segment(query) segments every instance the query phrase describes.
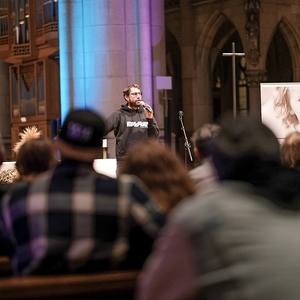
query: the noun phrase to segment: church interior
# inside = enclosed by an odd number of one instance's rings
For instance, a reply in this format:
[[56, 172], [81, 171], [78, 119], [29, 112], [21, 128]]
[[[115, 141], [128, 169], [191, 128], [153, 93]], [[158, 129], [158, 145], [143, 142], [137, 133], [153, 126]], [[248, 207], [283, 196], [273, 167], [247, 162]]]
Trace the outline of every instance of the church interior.
[[[203, 125], [209, 123], [219, 124], [227, 117], [250, 116], [261, 119], [279, 134], [276, 138], [283, 140], [285, 134], [274, 105], [279, 90], [292, 86], [300, 89], [300, 0], [295, 0], [0, 0], [0, 130], [6, 149], [7, 157], [0, 170], [13, 168], [15, 160], [14, 145], [20, 140], [20, 135], [27, 127], [36, 126], [46, 138], [55, 139], [68, 112], [73, 108], [92, 109], [106, 118], [124, 103], [123, 88], [135, 82], [141, 86], [143, 101], [152, 107], [160, 131], [159, 142], [167, 144], [183, 159], [189, 170], [199, 165], [192, 151], [191, 138], [194, 132]], [[0, 299], [75, 299], [132, 300], [140, 270], [87, 274], [12, 278], [8, 257], [0, 256]], [[103, 151], [92, 167], [97, 171], [116, 178], [115, 138], [112, 131], [103, 140]], [[273, 228], [286, 237], [280, 247], [287, 257], [298, 258], [286, 246], [288, 242], [298, 248], [297, 239], [289, 240], [289, 235], [274, 220]], [[292, 278], [282, 279], [279, 264], [277, 277], [283, 285]], [[215, 272], [227, 285], [227, 274], [219, 272]], [[296, 109], [290, 112], [300, 125], [300, 107], [298, 120]], [[253, 208], [254, 214], [262, 216], [262, 225], [268, 218], [262, 213], [257, 213]], [[293, 269], [293, 260], [284, 270]], [[243, 297], [253, 299], [251, 291]], [[238, 274], [243, 268], [230, 269]], [[262, 257], [272, 257], [266, 250]], [[207, 222], [209, 230], [217, 228]], [[268, 279], [263, 270], [261, 278]], [[205, 279], [210, 285], [212, 276]], [[211, 260], [212, 264], [217, 266], [219, 262]], [[282, 263], [276, 256], [273, 261]], [[250, 243], [243, 235], [243, 242]], [[258, 284], [264, 289], [263, 280]], [[125, 205], [128, 199], [123, 196]], [[224, 250], [219, 248], [215, 252], [220, 252]], [[261, 261], [256, 265], [264, 266]], [[297, 130], [296, 126], [288, 129]], [[242, 251], [239, 256], [244, 258]], [[125, 248], [125, 243], [119, 245]], [[251, 249], [256, 251], [256, 245]]]
[[[189, 140], [193, 132], [204, 123], [218, 123], [227, 114], [261, 116], [261, 83], [288, 83], [300, 81], [300, 30], [299, 26], [300, 4], [294, 0], [279, 1], [257, 0], [166, 0], [122, 1], [94, 0], [70, 1], [14, 0], [0, 2], [0, 74], [1, 78], [0, 99], [2, 106], [0, 117], [1, 130], [8, 152], [8, 160], [14, 160], [11, 148], [18, 141], [20, 132], [27, 126], [36, 125], [46, 136], [53, 137], [57, 134], [60, 124], [69, 109], [75, 107], [91, 107], [106, 116], [122, 104], [122, 90], [128, 84], [136, 82], [141, 85], [146, 102], [152, 106], [161, 131], [161, 141], [171, 144], [173, 149], [182, 155], [186, 155], [186, 144], [178, 112], [183, 112], [184, 129]], [[114, 158], [114, 136], [107, 136], [107, 158]], [[171, 87], [159, 87], [158, 77], [171, 78]]]

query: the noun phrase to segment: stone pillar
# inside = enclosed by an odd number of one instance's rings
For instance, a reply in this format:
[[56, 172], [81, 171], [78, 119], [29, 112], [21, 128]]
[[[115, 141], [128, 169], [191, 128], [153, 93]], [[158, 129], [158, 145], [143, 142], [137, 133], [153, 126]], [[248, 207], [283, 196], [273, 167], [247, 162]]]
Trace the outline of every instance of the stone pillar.
[[8, 159], [10, 159], [11, 153], [11, 133], [10, 110], [10, 104], [9, 81], [9, 64], [4, 62], [3, 63], [0, 59], [0, 83], [1, 81], [0, 88], [1, 109], [0, 112], [0, 130], [6, 149]]
[[166, 57], [165, 34], [165, 29], [164, 6], [164, 1], [158, 0], [151, 0], [151, 36], [152, 58], [152, 71], [153, 93], [153, 103], [155, 114], [156, 119], [161, 129], [164, 123], [164, 105], [165, 105], [163, 97], [164, 97], [164, 91], [156, 89], [156, 76], [166, 76]]
[[154, 91], [153, 79], [158, 75], [165, 75], [164, 21], [164, 3], [160, 0], [141, 0], [137, 1], [123, 0], [59, 0], [59, 32], [61, 103], [61, 115], [63, 120], [70, 108], [92, 108], [106, 117], [114, 111], [120, 108], [121, 104], [125, 104], [122, 94], [124, 87], [132, 83], [137, 83], [141, 85], [144, 101], [154, 106], [155, 116], [161, 121], [158, 93]]
[[193, 104], [194, 94], [194, 85], [193, 85], [195, 74], [195, 44], [194, 25], [194, 21], [192, 7], [189, 1], [184, 0], [180, 0], [181, 31], [181, 36], [182, 70], [182, 83], [183, 103], [184, 119], [186, 122], [185, 129], [186, 127], [187, 132], [191, 132], [193, 127], [193, 112], [194, 108]]
[[249, 103], [249, 113], [252, 117], [253, 116], [261, 117], [261, 111], [260, 90], [260, 83], [266, 82], [267, 78], [265, 70], [249, 70], [247, 71], [246, 72], [246, 77], [248, 89]]
[[[126, 0], [59, 0], [59, 23], [61, 95], [61, 101], [62, 119], [70, 107], [87, 107], [94, 108], [105, 116], [117, 109], [124, 103], [122, 92], [125, 86], [134, 82], [141, 85], [144, 95], [144, 101], [153, 105], [153, 61], [157, 62], [156, 58], [152, 59], [152, 54], [158, 54], [158, 62], [162, 56], [162, 48], [153, 49], [162, 42], [164, 35], [163, 19], [164, 14], [163, 3], [158, 0], [153, 1], [149, 0], [130, 1]], [[155, 65], [155, 72], [160, 73], [161, 69]]]

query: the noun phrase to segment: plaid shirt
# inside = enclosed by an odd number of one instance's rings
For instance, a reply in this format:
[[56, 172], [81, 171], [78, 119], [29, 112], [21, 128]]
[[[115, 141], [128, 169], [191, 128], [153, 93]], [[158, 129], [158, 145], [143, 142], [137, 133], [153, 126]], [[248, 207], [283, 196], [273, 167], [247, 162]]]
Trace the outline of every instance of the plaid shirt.
[[155, 238], [159, 230], [165, 224], [165, 217], [150, 198], [147, 192], [131, 176], [123, 176], [119, 180], [107, 177], [94, 171], [92, 164], [71, 160], [65, 160], [53, 170], [45, 173], [39, 177], [31, 184], [18, 183], [3, 197], [0, 218], [0, 224], [5, 244], [8, 250], [15, 275], [62, 273], [80, 271], [103, 270], [111, 267], [111, 262], [122, 258], [129, 245], [126, 239], [131, 227], [139, 226], [151, 239]]

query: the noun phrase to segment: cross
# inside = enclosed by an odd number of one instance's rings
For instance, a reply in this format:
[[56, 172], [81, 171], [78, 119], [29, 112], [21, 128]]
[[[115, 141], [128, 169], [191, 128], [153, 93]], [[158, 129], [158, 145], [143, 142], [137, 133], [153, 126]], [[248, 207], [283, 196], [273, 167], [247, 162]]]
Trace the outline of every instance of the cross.
[[236, 43], [232, 42], [232, 53], [223, 53], [223, 56], [232, 56], [232, 65], [233, 87], [233, 116], [235, 119], [236, 115], [236, 72], [235, 57], [238, 56], [245, 56], [245, 53], [236, 53], [235, 50], [235, 44]]

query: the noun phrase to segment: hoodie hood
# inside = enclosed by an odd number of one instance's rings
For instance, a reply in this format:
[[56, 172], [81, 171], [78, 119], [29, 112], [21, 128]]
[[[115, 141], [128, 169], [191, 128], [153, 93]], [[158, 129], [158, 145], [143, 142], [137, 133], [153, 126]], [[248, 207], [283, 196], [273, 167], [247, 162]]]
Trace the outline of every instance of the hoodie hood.
[[142, 106], [138, 106], [140, 107], [136, 110], [132, 110], [134, 109], [129, 108], [127, 104], [123, 104], [123, 106], [122, 104], [120, 110], [124, 111], [122, 112], [127, 112], [131, 113], [135, 112], [138, 113], [142, 113], [144, 110]]

